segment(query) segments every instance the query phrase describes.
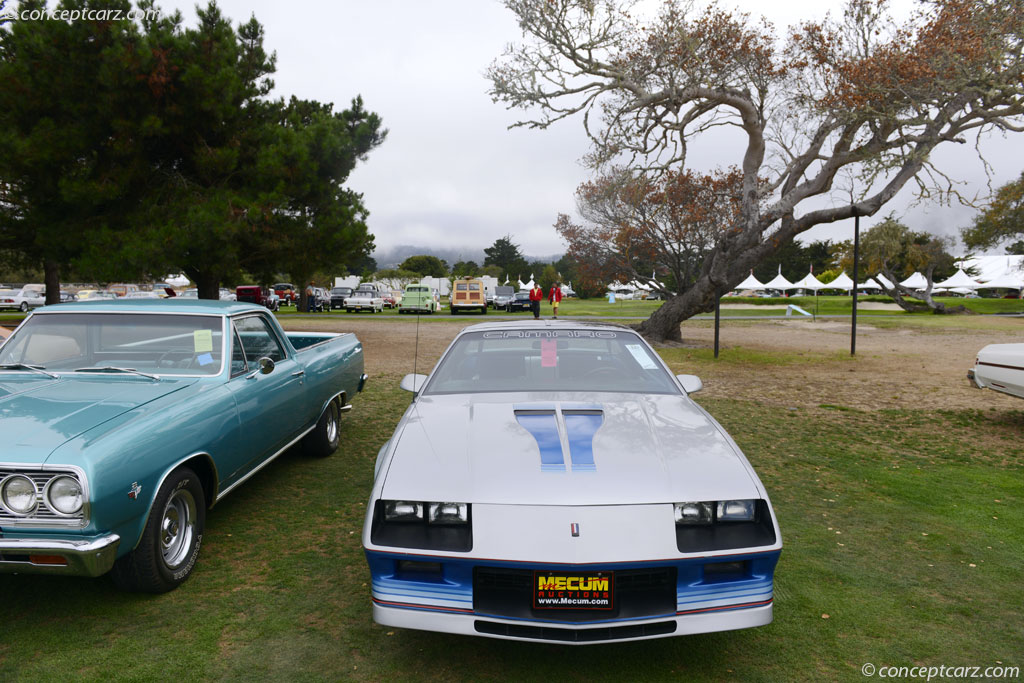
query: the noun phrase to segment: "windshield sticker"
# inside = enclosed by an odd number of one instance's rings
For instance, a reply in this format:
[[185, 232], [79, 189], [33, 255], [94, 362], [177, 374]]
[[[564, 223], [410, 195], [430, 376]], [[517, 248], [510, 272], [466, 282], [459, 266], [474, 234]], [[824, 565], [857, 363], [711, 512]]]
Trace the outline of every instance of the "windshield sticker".
[[483, 333], [483, 339], [531, 339], [582, 338], [617, 339], [619, 333], [608, 331], [569, 330], [510, 330], [506, 331], [489, 331]]
[[197, 356], [197, 361], [200, 366], [205, 366], [210, 364], [214, 362], [213, 358], [211, 353], [204, 353]]
[[541, 339], [541, 367], [557, 367], [557, 340], [553, 339]]
[[208, 352], [212, 352], [213, 348], [212, 331], [208, 329], [194, 330], [194, 352], [198, 354]]
[[654, 369], [658, 368], [656, 364], [643, 349], [639, 344], [625, 344], [626, 348], [641, 367], [646, 370]]

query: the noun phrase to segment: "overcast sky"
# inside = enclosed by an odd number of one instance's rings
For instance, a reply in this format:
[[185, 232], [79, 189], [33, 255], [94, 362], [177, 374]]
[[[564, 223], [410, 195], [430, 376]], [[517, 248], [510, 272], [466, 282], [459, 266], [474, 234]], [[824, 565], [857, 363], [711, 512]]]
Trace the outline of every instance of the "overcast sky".
[[[464, 249], [471, 255], [509, 233], [528, 256], [562, 253], [566, 247], [552, 227], [558, 212], [575, 213], [574, 191], [590, 174], [578, 161], [587, 150], [580, 119], [566, 120], [545, 131], [506, 128], [516, 117], [488, 97], [484, 70], [520, 33], [512, 15], [496, 0], [298, 0], [291, 2], [255, 0], [219, 0], [223, 12], [237, 23], [255, 15], [266, 29], [265, 49], [277, 53], [276, 95], [332, 102], [344, 109], [355, 95], [361, 95], [368, 109], [381, 115], [389, 137], [351, 176], [349, 186], [362, 193], [370, 213], [369, 224], [379, 250], [408, 244]], [[818, 19], [841, 6], [837, 0], [790, 0], [780, 3], [751, 0], [724, 0], [721, 4], [757, 15], [764, 12], [779, 30], [801, 19]], [[911, 192], [907, 186], [889, 206], [914, 228], [954, 235], [975, 214], [971, 209], [930, 206], [910, 208]], [[1016, 178], [1023, 168], [1024, 134], [985, 141], [983, 149], [992, 165], [994, 187]], [[988, 193], [985, 171], [971, 148], [941, 151], [939, 162], [967, 182], [969, 193]], [[730, 151], [706, 146], [690, 155], [694, 166], [705, 169], [739, 162], [740, 148]], [[811, 230], [804, 239], [845, 239], [853, 235], [851, 225], [824, 226]], [[181, 9], [189, 25], [195, 22], [194, 3], [160, 2], [164, 10]], [[894, 0], [894, 12], [906, 16], [912, 0]], [[861, 222], [864, 229], [881, 216]]]

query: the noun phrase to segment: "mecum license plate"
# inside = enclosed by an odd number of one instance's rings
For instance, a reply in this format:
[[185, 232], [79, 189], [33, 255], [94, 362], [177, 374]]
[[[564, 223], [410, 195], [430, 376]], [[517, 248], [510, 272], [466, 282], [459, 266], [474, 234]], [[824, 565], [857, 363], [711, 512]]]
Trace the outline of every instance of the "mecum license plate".
[[574, 610], [612, 610], [614, 606], [614, 572], [584, 572], [534, 571], [533, 604], [534, 609]]

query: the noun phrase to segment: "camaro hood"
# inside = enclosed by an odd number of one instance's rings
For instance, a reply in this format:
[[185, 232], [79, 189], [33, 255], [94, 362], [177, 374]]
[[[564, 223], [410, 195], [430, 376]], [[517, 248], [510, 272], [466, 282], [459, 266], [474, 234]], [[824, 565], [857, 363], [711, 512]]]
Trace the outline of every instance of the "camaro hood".
[[13, 380], [0, 383], [0, 440], [4, 445], [0, 461], [37, 464], [44, 463], [51, 453], [62, 444], [90, 429], [137, 407], [190, 385], [197, 381], [191, 378], [152, 380], [129, 376], [107, 376], [71, 377], [63, 376], [55, 380], [43, 378], [24, 381]]
[[421, 397], [408, 415], [394, 446], [395, 451], [386, 475], [381, 497], [387, 499], [530, 505], [608, 505], [751, 498], [762, 496], [756, 478], [743, 457], [717, 424], [689, 399], [677, 395], [589, 394], [482, 394]]

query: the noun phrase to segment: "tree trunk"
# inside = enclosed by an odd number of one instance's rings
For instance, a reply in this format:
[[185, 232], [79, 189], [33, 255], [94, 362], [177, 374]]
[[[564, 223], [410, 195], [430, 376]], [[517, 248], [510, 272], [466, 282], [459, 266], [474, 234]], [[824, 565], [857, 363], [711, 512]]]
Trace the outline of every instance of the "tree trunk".
[[48, 259], [44, 261], [44, 281], [46, 289], [45, 298], [45, 304], [50, 305], [60, 303], [60, 287], [59, 264], [55, 261]]
[[196, 284], [198, 292], [198, 299], [219, 300], [220, 296], [220, 279], [218, 274], [188, 268], [184, 271]]
[[[933, 283], [933, 269], [929, 268], [926, 275], [927, 284], [925, 290], [913, 290], [900, 284], [893, 272], [883, 266], [883, 274], [894, 285], [892, 289], [884, 287], [876, 278], [876, 282], [882, 290], [889, 296], [904, 310], [908, 312], [921, 312], [930, 311], [936, 314], [957, 314], [972, 313], [969, 309], [962, 305], [950, 308], [941, 302], [937, 302], [933, 299], [931, 294]], [[908, 302], [905, 297], [911, 297], [919, 300], [924, 303]]]

